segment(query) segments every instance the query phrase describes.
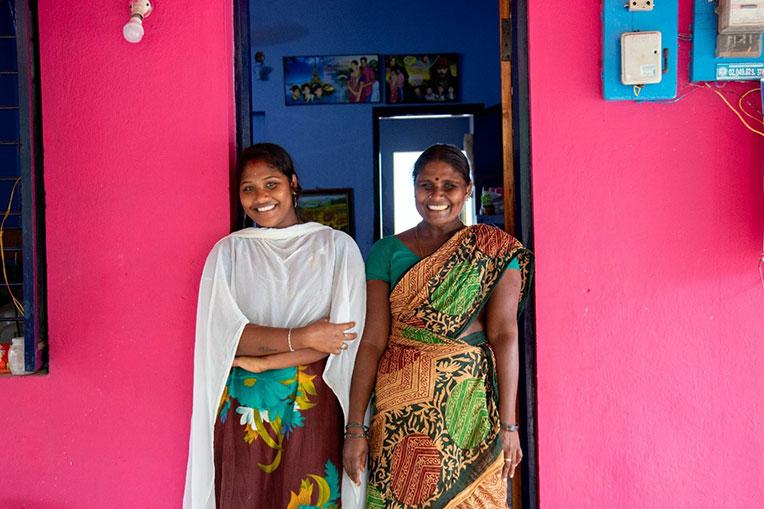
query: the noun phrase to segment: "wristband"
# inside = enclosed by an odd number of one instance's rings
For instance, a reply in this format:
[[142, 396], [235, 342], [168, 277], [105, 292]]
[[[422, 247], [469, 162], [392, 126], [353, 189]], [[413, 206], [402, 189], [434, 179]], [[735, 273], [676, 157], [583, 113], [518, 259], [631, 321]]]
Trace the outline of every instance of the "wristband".
[[517, 432], [519, 429], [519, 425], [515, 424], [510, 424], [502, 422], [500, 424], [502, 430], [504, 431], [513, 432]]

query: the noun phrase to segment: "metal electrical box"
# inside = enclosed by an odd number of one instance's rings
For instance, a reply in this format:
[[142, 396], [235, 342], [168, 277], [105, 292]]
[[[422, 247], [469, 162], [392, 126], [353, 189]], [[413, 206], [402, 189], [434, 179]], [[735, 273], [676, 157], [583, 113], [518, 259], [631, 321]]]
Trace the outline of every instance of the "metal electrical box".
[[690, 76], [691, 81], [729, 81], [760, 80], [764, 75], [764, 57], [762, 53], [762, 33], [764, 29], [764, 0], [694, 0], [694, 11], [692, 57]]
[[676, 0], [625, 0], [603, 0], [602, 22], [603, 26], [603, 62], [602, 69], [603, 97], [608, 100], [654, 101], [676, 98], [677, 82], [678, 7]]
[[662, 78], [662, 41], [660, 32], [628, 32], [621, 35], [621, 83], [625, 85], [640, 85], [660, 83]]

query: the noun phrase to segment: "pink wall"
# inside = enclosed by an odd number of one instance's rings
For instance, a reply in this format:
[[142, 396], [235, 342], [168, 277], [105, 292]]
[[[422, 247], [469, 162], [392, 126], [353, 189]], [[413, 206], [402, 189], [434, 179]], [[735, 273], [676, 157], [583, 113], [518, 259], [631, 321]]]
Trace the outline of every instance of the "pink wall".
[[[585, 2], [562, 13], [559, 4], [533, 1], [529, 12], [534, 210], [537, 265], [540, 492], [542, 507], [764, 507], [764, 341], [764, 291], [755, 267], [762, 245], [764, 139], [749, 132], [710, 90], [693, 90], [677, 104], [607, 103], [600, 98], [600, 2]], [[691, 0], [681, 0], [680, 32], [689, 33]], [[686, 88], [688, 43], [682, 43], [680, 89]], [[751, 88], [728, 86], [727, 91]]]
[[128, 19], [127, 1], [99, 1], [76, 7], [70, 2], [42, 0], [39, 8], [49, 283], [50, 375], [0, 380], [2, 453], [0, 459], [0, 507], [68, 508], [81, 507], [179, 507], [185, 469], [191, 396], [193, 336], [197, 282], [205, 256], [213, 241], [228, 231], [228, 172], [232, 141], [232, 17], [226, 1], [158, 2], [155, 13], [145, 22], [146, 36], [138, 46], [124, 42], [120, 30]]

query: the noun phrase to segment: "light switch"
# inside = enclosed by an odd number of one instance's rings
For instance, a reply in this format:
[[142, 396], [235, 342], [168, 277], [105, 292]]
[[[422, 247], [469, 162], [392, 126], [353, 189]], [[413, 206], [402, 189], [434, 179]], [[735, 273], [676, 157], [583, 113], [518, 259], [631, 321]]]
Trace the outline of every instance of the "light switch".
[[632, 12], [647, 11], [652, 11], [654, 7], [654, 3], [653, 0], [629, 0], [627, 4], [628, 10]]

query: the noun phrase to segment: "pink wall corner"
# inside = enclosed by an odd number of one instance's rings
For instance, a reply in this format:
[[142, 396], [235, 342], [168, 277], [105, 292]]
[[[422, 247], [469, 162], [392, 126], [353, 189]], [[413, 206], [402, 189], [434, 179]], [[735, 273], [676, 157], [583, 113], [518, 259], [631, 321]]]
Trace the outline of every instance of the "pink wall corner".
[[50, 375], [0, 380], [3, 455], [0, 464], [0, 507], [179, 507], [185, 470], [190, 412], [196, 291], [202, 265], [209, 247], [229, 229], [229, 173], [234, 140], [233, 124], [232, 11], [228, 2], [158, 2], [154, 14], [144, 22], [146, 35], [136, 46], [123, 41], [121, 30], [128, 17], [127, 2], [94, 2], [81, 8], [64, 1], [42, 0], [39, 5], [47, 243]]
[[[680, 42], [680, 92], [688, 95], [674, 104], [635, 104], [602, 100], [600, 77], [600, 3], [594, 2], [561, 12], [557, 4], [529, 1], [532, 166], [537, 272], [539, 478], [541, 507], [764, 507], [764, 376], [764, 320], [762, 287], [756, 265], [762, 248], [764, 139], [747, 130], [711, 90], [687, 88], [689, 43]], [[681, 0], [680, 32], [689, 32], [692, 1]], [[756, 85], [729, 85], [724, 92], [733, 96]]]

